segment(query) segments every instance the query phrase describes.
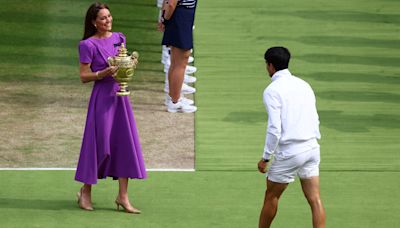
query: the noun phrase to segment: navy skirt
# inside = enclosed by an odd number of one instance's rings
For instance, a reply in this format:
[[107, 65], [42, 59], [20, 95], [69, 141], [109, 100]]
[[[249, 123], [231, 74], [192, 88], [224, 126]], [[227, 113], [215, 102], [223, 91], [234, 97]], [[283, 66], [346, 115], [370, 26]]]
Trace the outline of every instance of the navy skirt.
[[163, 37], [162, 44], [163, 45], [171, 46], [183, 49], [193, 49], [193, 26], [194, 22], [195, 8], [189, 8], [177, 6], [171, 18], [165, 22], [165, 29]]

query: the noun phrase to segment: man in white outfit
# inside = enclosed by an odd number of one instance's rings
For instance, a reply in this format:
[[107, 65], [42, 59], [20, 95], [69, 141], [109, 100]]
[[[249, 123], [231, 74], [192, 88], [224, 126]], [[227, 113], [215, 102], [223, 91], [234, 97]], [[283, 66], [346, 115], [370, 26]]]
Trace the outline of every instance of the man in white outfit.
[[272, 47], [266, 51], [264, 58], [265, 58], [267, 70], [272, 80], [271, 84], [266, 88], [263, 94], [263, 100], [268, 113], [268, 124], [264, 152], [262, 158], [258, 163], [258, 170], [263, 173], [266, 173], [266, 169], [270, 160], [273, 156], [273, 160], [268, 170], [267, 175], [267, 189], [265, 195], [264, 204], [260, 215], [259, 224], [259, 228], [269, 228], [277, 212], [278, 201], [281, 195], [290, 183], [294, 181], [295, 176], [299, 176], [304, 194], [311, 208], [312, 215], [313, 228], [325, 228], [325, 211], [320, 197], [319, 174], [320, 152], [319, 145], [317, 141], [320, 137], [319, 126], [319, 119], [316, 107], [316, 101], [314, 93], [309, 84], [301, 79], [292, 75], [288, 70], [288, 66], [290, 58], [290, 53], [288, 49], [283, 47]]

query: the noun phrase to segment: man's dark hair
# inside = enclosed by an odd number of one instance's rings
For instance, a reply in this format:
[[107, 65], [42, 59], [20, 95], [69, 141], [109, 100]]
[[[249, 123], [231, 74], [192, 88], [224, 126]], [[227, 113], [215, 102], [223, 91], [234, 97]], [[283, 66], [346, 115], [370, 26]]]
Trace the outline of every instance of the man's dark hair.
[[288, 68], [289, 62], [291, 55], [288, 49], [284, 47], [270, 47], [265, 53], [264, 58], [266, 62], [272, 64], [274, 67], [276, 71], [282, 70]]

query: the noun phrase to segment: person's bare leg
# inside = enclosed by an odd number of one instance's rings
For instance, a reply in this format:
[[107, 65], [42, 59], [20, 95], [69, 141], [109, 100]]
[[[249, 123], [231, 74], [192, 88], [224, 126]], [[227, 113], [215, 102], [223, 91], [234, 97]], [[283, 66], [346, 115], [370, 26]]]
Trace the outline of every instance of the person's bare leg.
[[278, 204], [279, 199], [282, 194], [288, 185], [289, 184], [285, 184], [273, 182], [269, 180], [267, 180], [267, 189], [265, 195], [264, 204], [262, 209], [261, 212], [259, 220], [259, 228], [269, 228], [277, 212]]
[[80, 207], [81, 208], [85, 210], [93, 210], [92, 206], [91, 197], [91, 189], [92, 185], [88, 184], [84, 184], [81, 188], [79, 193], [78, 194], [78, 203]]
[[182, 49], [174, 47], [171, 47], [171, 64], [169, 70], [168, 76], [169, 88], [169, 95], [174, 103], [178, 101], [181, 95], [181, 90], [184, 78], [184, 75], [190, 54], [190, 50]]
[[128, 178], [118, 178], [119, 184], [119, 192], [117, 198], [115, 202], [117, 205], [117, 209], [119, 209], [119, 206], [122, 206], [126, 212], [133, 213], [140, 213], [140, 210], [137, 209], [132, 206], [129, 201], [128, 192]]
[[313, 177], [309, 178], [311, 179], [301, 179], [301, 183], [304, 194], [311, 208], [312, 214], [313, 228], [325, 228], [325, 209], [324, 209], [322, 201], [320, 197], [320, 189], [319, 178], [320, 177], [317, 176]]

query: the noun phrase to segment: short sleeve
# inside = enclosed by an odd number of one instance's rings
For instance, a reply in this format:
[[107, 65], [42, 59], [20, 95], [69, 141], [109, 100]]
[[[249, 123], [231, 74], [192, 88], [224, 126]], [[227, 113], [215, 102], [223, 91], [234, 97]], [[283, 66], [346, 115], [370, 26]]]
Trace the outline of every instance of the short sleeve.
[[126, 48], [126, 38], [124, 34], [120, 32], [119, 33], [120, 41], [122, 44], [123, 42]]
[[82, 40], [84, 41], [80, 41], [79, 46], [79, 59], [81, 63], [92, 63], [95, 53], [95, 46], [86, 40]]

